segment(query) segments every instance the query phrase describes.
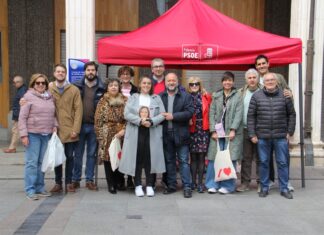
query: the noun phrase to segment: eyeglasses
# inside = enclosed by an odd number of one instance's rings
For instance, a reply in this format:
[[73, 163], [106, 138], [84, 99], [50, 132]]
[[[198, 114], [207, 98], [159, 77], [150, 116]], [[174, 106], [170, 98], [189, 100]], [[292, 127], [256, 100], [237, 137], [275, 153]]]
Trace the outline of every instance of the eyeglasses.
[[196, 86], [200, 86], [200, 83], [198, 82], [194, 83], [189, 83], [190, 88], [191, 87]]
[[163, 68], [165, 66], [163, 65], [154, 65], [153, 68]]
[[36, 85], [46, 85], [46, 82], [35, 82]]

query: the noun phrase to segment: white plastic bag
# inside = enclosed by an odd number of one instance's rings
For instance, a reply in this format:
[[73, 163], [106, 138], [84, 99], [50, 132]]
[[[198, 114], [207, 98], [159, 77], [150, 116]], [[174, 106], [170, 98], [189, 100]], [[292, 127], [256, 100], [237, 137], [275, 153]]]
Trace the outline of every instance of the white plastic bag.
[[218, 149], [214, 163], [215, 175], [215, 181], [217, 182], [226, 180], [231, 179], [237, 179], [237, 177], [236, 172], [231, 159], [230, 154], [229, 147], [230, 143], [227, 144], [227, 148], [226, 149], [222, 151], [220, 150], [219, 141], [217, 141], [217, 147]]
[[109, 147], [109, 153], [112, 170], [114, 171], [119, 167], [119, 163], [121, 158], [121, 146], [120, 139], [116, 137], [114, 137]]
[[41, 168], [42, 172], [51, 171], [53, 171], [55, 167], [60, 165], [64, 163], [66, 159], [66, 157], [64, 151], [64, 147], [56, 133], [55, 131], [52, 135], [51, 139], [49, 140], [47, 148], [43, 159], [42, 166]]

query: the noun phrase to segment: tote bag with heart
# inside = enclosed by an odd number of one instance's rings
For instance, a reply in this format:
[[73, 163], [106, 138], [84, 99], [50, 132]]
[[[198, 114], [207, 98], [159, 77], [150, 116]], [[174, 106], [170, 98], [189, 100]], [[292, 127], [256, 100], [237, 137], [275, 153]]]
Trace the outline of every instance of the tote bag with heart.
[[109, 152], [110, 159], [112, 170], [115, 171], [119, 166], [120, 161], [121, 157], [121, 146], [120, 139], [116, 137], [114, 137], [113, 140], [112, 140], [108, 150]]
[[231, 179], [237, 179], [237, 177], [236, 172], [231, 159], [230, 154], [229, 147], [230, 143], [229, 141], [225, 150], [220, 150], [219, 141], [217, 141], [217, 147], [218, 149], [214, 163], [215, 175], [215, 181], [217, 182], [226, 180]]

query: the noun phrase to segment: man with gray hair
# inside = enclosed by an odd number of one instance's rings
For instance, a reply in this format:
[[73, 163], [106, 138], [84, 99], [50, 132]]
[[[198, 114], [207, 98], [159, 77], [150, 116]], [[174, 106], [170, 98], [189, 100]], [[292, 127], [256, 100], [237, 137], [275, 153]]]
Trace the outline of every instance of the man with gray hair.
[[183, 192], [185, 198], [192, 198], [191, 185], [191, 178], [189, 160], [189, 143], [190, 139], [189, 128], [189, 121], [192, 117], [194, 110], [192, 98], [188, 93], [180, 91], [179, 87], [178, 78], [175, 73], [167, 73], [165, 81], [166, 91], [161, 94], [160, 95], [165, 108], [166, 112], [161, 114], [166, 118], [163, 124], [163, 143], [164, 147], [167, 176], [167, 187], [164, 192], [164, 194], [170, 194], [176, 192], [176, 160], [178, 158], [181, 177], [184, 191]]
[[261, 88], [259, 81], [259, 73], [254, 69], [252, 68], [245, 72], [245, 78], [246, 82], [245, 86], [238, 91], [241, 93], [243, 102], [243, 123], [244, 127], [243, 136], [243, 157], [241, 163], [241, 185], [235, 191], [240, 192], [249, 191], [249, 185], [251, 181], [251, 177], [252, 163], [254, 159], [257, 165], [256, 167], [257, 177], [258, 175], [258, 171], [259, 159], [257, 150], [257, 146], [251, 141], [248, 135], [247, 122], [247, 117], [250, 101], [253, 94]]
[[276, 75], [273, 73], [267, 73], [264, 77], [264, 88], [254, 93], [251, 99], [247, 116], [248, 132], [251, 141], [257, 145], [260, 161], [260, 165], [259, 170], [260, 176], [261, 190], [258, 197], [267, 197], [269, 190], [269, 164], [271, 156], [271, 149], [274, 149], [278, 172], [280, 194], [287, 199], [292, 199], [293, 197], [288, 189], [289, 169], [288, 161], [289, 155], [288, 143], [289, 137], [294, 134], [296, 121], [296, 115], [293, 103], [291, 97], [285, 97], [282, 90], [278, 86]]
[[3, 152], [8, 153], [16, 153], [16, 149], [20, 138], [19, 134], [18, 125], [18, 121], [20, 109], [19, 100], [23, 97], [27, 90], [27, 88], [25, 84], [24, 85], [24, 80], [22, 76], [16, 74], [13, 78], [13, 83], [15, 87], [17, 90], [16, 94], [14, 98], [12, 109], [12, 118], [13, 122], [12, 131], [11, 143], [7, 149], [3, 149]]

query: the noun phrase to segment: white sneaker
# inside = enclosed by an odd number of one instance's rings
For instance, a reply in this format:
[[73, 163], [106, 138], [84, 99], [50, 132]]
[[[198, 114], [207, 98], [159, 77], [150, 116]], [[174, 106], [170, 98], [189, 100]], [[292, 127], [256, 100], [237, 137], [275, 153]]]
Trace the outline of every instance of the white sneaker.
[[147, 186], [146, 189], [146, 193], [148, 197], [153, 197], [154, 195], [154, 191], [152, 187], [151, 186]]
[[226, 189], [227, 188], [222, 187], [217, 191], [221, 194], [228, 194], [231, 192]]
[[210, 188], [207, 190], [209, 194], [213, 194], [217, 193], [217, 192], [216, 188]]
[[289, 191], [290, 192], [294, 192], [294, 188], [289, 181], [287, 186]]
[[141, 185], [140, 186], [136, 186], [135, 191], [135, 195], [138, 197], [143, 197], [144, 196], [144, 192]]

